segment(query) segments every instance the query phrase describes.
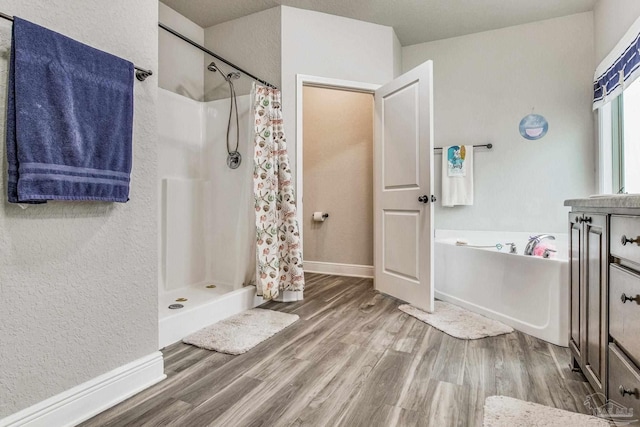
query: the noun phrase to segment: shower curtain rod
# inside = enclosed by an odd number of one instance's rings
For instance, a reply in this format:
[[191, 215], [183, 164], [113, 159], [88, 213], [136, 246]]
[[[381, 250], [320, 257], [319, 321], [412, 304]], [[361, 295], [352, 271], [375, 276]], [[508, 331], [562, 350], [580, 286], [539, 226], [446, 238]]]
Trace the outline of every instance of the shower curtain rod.
[[204, 52], [210, 55], [229, 66], [242, 73], [254, 80], [264, 85], [272, 88], [277, 89], [276, 86], [264, 80], [259, 78], [227, 60], [212, 51], [188, 38], [180, 33], [165, 25], [160, 22], [158, 22], [159, 27], [179, 38]]
[[[140, 81], [144, 81], [149, 76], [153, 75], [152, 71], [141, 68], [134, 65], [134, 69], [136, 70], [135, 74], [137, 79]], [[14, 21], [14, 17], [10, 15], [0, 12], [0, 17], [9, 21], [12, 22]]]

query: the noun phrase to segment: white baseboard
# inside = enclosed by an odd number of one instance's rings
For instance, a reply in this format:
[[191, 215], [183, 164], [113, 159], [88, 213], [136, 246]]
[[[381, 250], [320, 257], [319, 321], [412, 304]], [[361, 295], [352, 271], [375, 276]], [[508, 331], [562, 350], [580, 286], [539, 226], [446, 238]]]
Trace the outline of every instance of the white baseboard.
[[0, 427], [16, 427], [20, 426], [33, 427], [58, 427], [75, 426], [159, 382], [166, 378], [162, 353], [158, 351], [102, 375], [0, 420]]
[[357, 277], [373, 278], [374, 274], [374, 267], [372, 266], [323, 262], [311, 261], [305, 261], [303, 262], [305, 272], [335, 275]]

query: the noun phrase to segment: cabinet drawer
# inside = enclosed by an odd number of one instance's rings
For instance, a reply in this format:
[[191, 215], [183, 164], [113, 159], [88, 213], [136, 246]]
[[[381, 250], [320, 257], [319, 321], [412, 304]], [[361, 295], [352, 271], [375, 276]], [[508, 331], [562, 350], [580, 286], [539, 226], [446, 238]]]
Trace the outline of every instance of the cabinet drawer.
[[640, 373], [637, 368], [622, 352], [615, 344], [610, 344], [609, 349], [609, 365], [608, 388], [608, 398], [623, 407], [622, 409], [633, 410], [633, 414], [640, 414]]
[[633, 262], [640, 264], [640, 217], [630, 216], [616, 216], [612, 215], [610, 225], [610, 252], [613, 256], [626, 259]]
[[614, 264], [610, 264], [609, 291], [609, 333], [630, 355], [635, 361], [640, 361], [640, 321], [640, 275], [634, 273]]

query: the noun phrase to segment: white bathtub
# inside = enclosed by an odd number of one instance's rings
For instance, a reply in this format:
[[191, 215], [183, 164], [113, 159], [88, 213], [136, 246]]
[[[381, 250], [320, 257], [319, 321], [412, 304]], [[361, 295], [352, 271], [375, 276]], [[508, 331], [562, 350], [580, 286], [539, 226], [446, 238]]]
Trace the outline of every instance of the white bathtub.
[[[569, 292], [568, 285], [567, 234], [551, 233], [556, 237], [556, 241], [544, 241], [556, 246], [558, 251], [554, 260], [522, 255], [529, 236], [543, 233], [520, 233], [437, 230], [435, 244], [435, 298], [452, 303], [509, 325], [518, 330], [557, 345], [568, 346], [569, 322], [568, 304]], [[470, 245], [493, 245], [500, 243], [516, 242], [518, 255], [510, 254], [507, 244], [500, 252], [496, 248], [484, 249], [454, 245], [457, 239], [463, 239]]]

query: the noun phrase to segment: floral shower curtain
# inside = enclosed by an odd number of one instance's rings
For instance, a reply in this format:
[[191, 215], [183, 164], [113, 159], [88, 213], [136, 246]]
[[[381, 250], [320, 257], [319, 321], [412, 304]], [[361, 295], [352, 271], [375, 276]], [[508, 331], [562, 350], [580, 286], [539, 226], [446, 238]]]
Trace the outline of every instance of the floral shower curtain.
[[280, 90], [255, 85], [255, 100], [254, 104], [255, 124], [254, 155], [254, 191], [256, 218], [258, 276], [255, 281], [259, 293], [267, 300], [275, 299], [282, 291], [304, 291], [304, 280], [298, 221], [296, 217], [296, 205], [291, 177], [291, 173], [282, 119]]

